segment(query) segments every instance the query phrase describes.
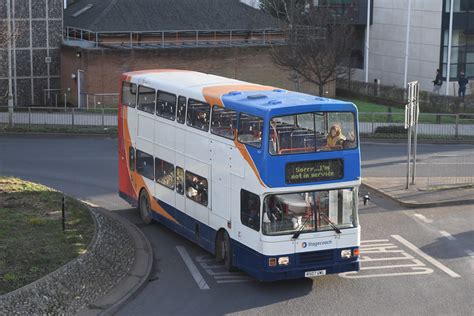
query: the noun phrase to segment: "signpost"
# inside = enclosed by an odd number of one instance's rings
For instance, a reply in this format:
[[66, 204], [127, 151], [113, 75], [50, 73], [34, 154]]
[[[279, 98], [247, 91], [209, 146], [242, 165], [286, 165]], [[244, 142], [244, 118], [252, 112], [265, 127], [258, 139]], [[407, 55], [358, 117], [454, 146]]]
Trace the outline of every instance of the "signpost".
[[[408, 129], [408, 137], [407, 160], [407, 172], [406, 189], [408, 189], [411, 175], [412, 181], [412, 185], [415, 184], [416, 168], [417, 140], [418, 125], [419, 109], [419, 84], [416, 80], [412, 82], [408, 83], [408, 102], [405, 108], [405, 129]], [[412, 132], [414, 132], [413, 164], [413, 168], [411, 168], [412, 144]]]

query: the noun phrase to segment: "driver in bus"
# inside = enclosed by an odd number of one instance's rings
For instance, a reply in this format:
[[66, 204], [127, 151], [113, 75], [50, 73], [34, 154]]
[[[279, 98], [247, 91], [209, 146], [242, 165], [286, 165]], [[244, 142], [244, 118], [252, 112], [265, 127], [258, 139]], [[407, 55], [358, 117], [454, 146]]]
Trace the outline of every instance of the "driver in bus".
[[329, 148], [337, 148], [343, 145], [343, 144], [346, 139], [346, 138], [342, 133], [342, 132], [341, 128], [339, 124], [335, 124], [331, 126], [330, 131], [327, 137], [327, 142], [326, 146]]

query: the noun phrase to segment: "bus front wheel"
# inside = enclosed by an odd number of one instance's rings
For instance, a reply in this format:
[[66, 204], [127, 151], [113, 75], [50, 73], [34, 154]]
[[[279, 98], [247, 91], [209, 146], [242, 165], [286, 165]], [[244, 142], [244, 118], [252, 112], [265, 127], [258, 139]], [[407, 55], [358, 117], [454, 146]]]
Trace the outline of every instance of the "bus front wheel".
[[140, 194], [139, 205], [139, 209], [141, 218], [144, 223], [148, 225], [152, 223], [151, 213], [149, 199], [148, 195], [145, 189], [143, 189]]
[[222, 262], [223, 260], [225, 268], [229, 271], [235, 271], [236, 269], [233, 264], [233, 252], [231, 247], [230, 238], [227, 232], [224, 232], [220, 233], [218, 238], [217, 245], [216, 257], [217, 261]]

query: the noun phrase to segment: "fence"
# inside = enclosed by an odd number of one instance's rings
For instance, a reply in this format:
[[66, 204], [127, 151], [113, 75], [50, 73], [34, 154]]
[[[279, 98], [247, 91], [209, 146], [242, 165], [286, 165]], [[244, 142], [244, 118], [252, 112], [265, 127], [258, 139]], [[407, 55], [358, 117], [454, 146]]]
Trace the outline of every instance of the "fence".
[[[104, 128], [117, 126], [117, 108], [105, 108], [101, 107], [85, 109], [57, 107], [14, 107], [13, 124], [17, 127], [32, 128], [36, 127], [61, 128]], [[474, 114], [441, 114], [421, 113], [419, 118], [418, 135], [420, 139], [440, 139], [469, 140], [474, 141]], [[406, 131], [404, 127], [404, 111], [395, 112], [359, 113], [359, 131], [362, 136], [385, 138], [389, 139], [398, 138], [406, 138]], [[7, 126], [9, 122], [8, 107], [0, 107], [0, 126]]]
[[286, 36], [282, 30], [276, 29], [234, 30], [174, 30], [131, 32], [99, 32], [73, 27], [66, 27], [64, 37], [66, 45], [70, 41], [81, 41], [85, 47], [96, 48], [100, 47], [121, 48], [184, 48], [207, 47], [251, 46], [260, 46], [279, 45], [284, 44], [286, 40]]
[[[15, 107], [12, 118], [13, 126], [18, 128], [32, 129], [37, 128], [60, 129], [92, 129], [94, 130], [112, 128], [117, 126], [117, 109], [100, 108], [95, 110], [91, 109], [87, 109], [52, 107]], [[9, 123], [9, 116], [8, 107], [0, 107], [0, 126], [6, 127]]]
[[[474, 140], [474, 114], [465, 113], [455, 114], [431, 113], [420, 113], [418, 129], [418, 137], [421, 139], [425, 138], [446, 139], [467, 139]], [[404, 111], [400, 110], [396, 112], [387, 112], [359, 113], [359, 132], [363, 135], [374, 137], [389, 138], [407, 138], [407, 131], [404, 127], [405, 114]]]
[[423, 178], [426, 182], [426, 187], [429, 189], [444, 188], [474, 185], [474, 157], [471, 155], [435, 155], [417, 164], [419, 178], [422, 182]]
[[[390, 105], [395, 105], [401, 107], [405, 105], [407, 101], [406, 93], [406, 89], [392, 86], [386, 86], [373, 83], [369, 83], [357, 81], [352, 81], [341, 79], [337, 79], [337, 95], [344, 97], [356, 97], [379, 103]], [[439, 95], [424, 91], [420, 91], [420, 108], [422, 112], [429, 113], [450, 113], [454, 114], [462, 112], [474, 112], [474, 95], [467, 95], [464, 102], [458, 97]]]

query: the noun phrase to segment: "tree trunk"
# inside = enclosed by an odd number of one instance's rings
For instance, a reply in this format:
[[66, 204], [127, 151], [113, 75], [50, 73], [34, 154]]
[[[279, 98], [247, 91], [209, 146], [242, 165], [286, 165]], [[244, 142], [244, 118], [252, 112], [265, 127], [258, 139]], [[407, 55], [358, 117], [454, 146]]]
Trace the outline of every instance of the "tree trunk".
[[319, 95], [320, 97], [324, 97], [324, 86], [325, 85], [322, 84], [318, 85], [319, 89]]

